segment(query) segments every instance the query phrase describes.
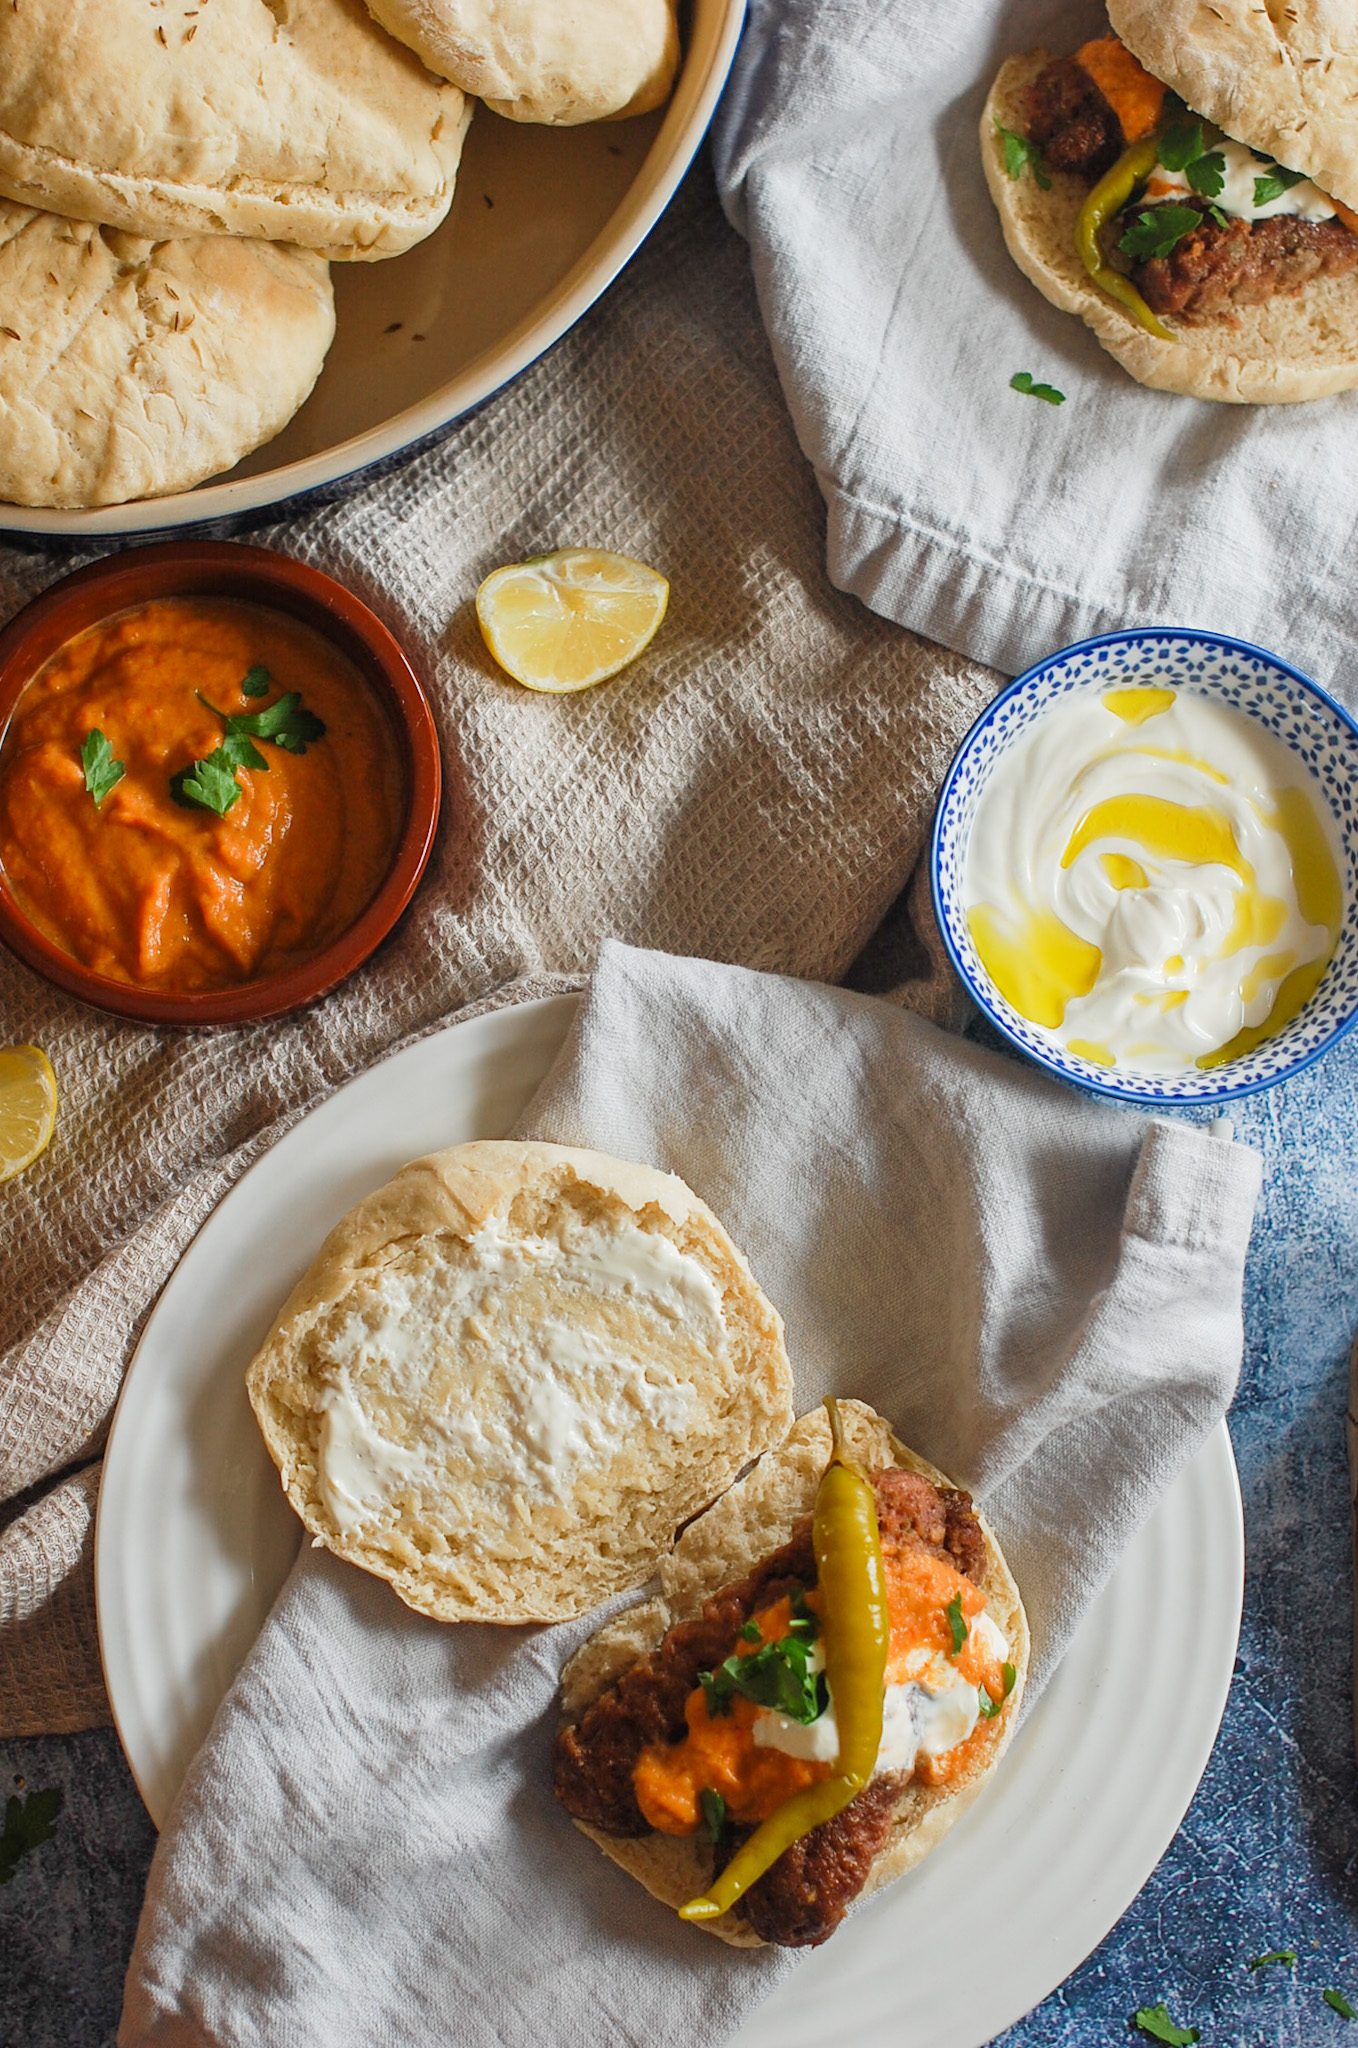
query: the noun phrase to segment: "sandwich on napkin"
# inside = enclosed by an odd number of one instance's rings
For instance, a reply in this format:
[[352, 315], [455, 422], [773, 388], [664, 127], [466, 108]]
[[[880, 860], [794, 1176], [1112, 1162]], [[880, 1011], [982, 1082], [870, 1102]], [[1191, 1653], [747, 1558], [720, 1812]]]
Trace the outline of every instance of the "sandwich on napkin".
[[780, 1319], [714, 1214], [676, 1177], [594, 1153], [549, 1144], [469, 1143], [412, 1163], [335, 1226], [247, 1372], [248, 1392], [288, 1497], [310, 1532], [342, 1557], [388, 1580], [409, 1606], [440, 1619], [513, 1623], [573, 1617], [648, 1580], [679, 1527], [731, 1484], [746, 1463], [783, 1438], [792, 1420], [791, 1379]]
[[556, 1795], [585, 1834], [659, 1899], [733, 1945], [816, 1946], [836, 1930], [851, 1902], [913, 1869], [980, 1794], [1012, 1738], [1027, 1671], [1030, 1639], [1021, 1600], [994, 1535], [967, 1495], [904, 1445], [868, 1406], [839, 1402], [842, 1438], [823, 1410], [801, 1418], [786, 1439], [685, 1530], [660, 1567], [660, 1595], [608, 1622], [565, 1668], [554, 1767]]
[[183, 490], [229, 467], [281, 429], [313, 387], [334, 332], [335, 316], [327, 263], [312, 251], [229, 236], [193, 236], [158, 242], [0, 201], [0, 498], [37, 507], [106, 505]]
[[520, 122], [570, 125], [640, 114], [661, 105], [669, 95], [680, 55], [674, 0], [526, 0], [367, 0], [373, 14], [391, 34], [410, 46], [431, 70], [485, 101], [496, 113]]
[[1113, 32], [1054, 59], [1043, 49], [1005, 62], [987, 98], [980, 137], [985, 171], [1013, 260], [1053, 304], [1084, 319], [1107, 350], [1139, 381], [1158, 389], [1217, 400], [1266, 404], [1315, 398], [1358, 386], [1358, 14], [1317, 0], [1266, 8], [1256, 0], [1108, 0]]
[[27, 0], [0, 9], [0, 193], [18, 203], [108, 225], [150, 238], [225, 233], [299, 244], [342, 259], [380, 258], [400, 253], [429, 234], [447, 214], [470, 110], [458, 88], [435, 78], [375, 23], [360, 0], [195, 0], [160, 7], [145, 0]]

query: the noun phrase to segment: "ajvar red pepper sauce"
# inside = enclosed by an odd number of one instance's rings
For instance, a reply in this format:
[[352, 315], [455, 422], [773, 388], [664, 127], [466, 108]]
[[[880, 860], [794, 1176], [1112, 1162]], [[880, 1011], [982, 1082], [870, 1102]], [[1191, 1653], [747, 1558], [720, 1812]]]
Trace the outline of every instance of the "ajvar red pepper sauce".
[[[0, 868], [20, 909], [55, 943], [97, 973], [152, 989], [180, 993], [219, 990], [275, 974], [313, 958], [356, 921], [390, 868], [403, 815], [403, 780], [394, 737], [364, 677], [326, 638], [280, 611], [226, 599], [165, 597], [115, 615], [65, 642], [22, 693], [0, 749]], [[226, 727], [198, 696], [225, 715], [257, 713], [293, 690], [326, 729], [299, 754], [257, 738], [268, 767], [236, 770], [240, 795], [223, 815], [175, 799], [171, 777], [221, 746]], [[126, 770], [98, 806], [86, 786], [80, 750], [97, 729]], [[240, 683], [260, 667], [269, 671], [267, 688], [248, 697]]]

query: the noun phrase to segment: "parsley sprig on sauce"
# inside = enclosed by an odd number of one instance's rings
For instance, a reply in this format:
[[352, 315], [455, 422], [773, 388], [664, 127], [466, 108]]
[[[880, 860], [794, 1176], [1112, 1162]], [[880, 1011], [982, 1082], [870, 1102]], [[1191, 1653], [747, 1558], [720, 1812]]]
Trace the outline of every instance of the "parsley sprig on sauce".
[[1191, 189], [1207, 199], [1215, 199], [1220, 196], [1225, 180], [1225, 156], [1219, 149], [1208, 149], [1201, 122], [1178, 123], [1167, 131], [1158, 145], [1159, 161], [1166, 170], [1184, 175]]
[[125, 763], [113, 758], [111, 743], [100, 729], [94, 727], [87, 735], [81, 749], [80, 757], [87, 791], [91, 794], [97, 808], [101, 807], [105, 798], [125, 774]]
[[[792, 1617], [787, 1635], [751, 1651], [736, 1651], [714, 1671], [698, 1674], [710, 1718], [729, 1715], [733, 1698], [739, 1696], [784, 1714], [787, 1718], [808, 1725], [824, 1712], [829, 1697], [823, 1673], [810, 1670], [811, 1651], [819, 1633], [819, 1623], [800, 1595], [793, 1594]], [[759, 1644], [761, 1632], [753, 1618], [740, 1630], [743, 1640]]]
[[[226, 736], [214, 751], [171, 776], [171, 792], [176, 801], [187, 806], [201, 806], [223, 818], [242, 793], [236, 774], [240, 768], [268, 771], [269, 761], [253, 742], [260, 738], [296, 755], [304, 754], [308, 745], [326, 736], [326, 725], [316, 714], [302, 707], [300, 691], [290, 691], [256, 713], [226, 714], [197, 691], [198, 701], [223, 723]], [[271, 673], [261, 665], [252, 666], [240, 684], [242, 695], [252, 698], [265, 694], [272, 685]]]
[[946, 1606], [944, 1611], [948, 1621], [952, 1638], [951, 1657], [958, 1656], [969, 1635], [969, 1626], [963, 1614], [960, 1591]]
[[982, 1718], [993, 1718], [999, 1714], [1013, 1690], [1016, 1680], [1016, 1666], [1006, 1661], [1002, 1666], [1003, 1689], [1000, 1701], [995, 1701], [984, 1686], [978, 1687], [978, 1698], [979, 1712]]

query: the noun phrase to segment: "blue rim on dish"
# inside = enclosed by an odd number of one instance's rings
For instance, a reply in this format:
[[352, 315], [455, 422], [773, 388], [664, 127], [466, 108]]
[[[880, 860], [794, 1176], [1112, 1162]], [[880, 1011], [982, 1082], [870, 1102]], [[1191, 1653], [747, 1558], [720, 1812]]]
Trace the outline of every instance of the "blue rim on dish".
[[[1063, 647], [1025, 671], [994, 699], [961, 742], [942, 786], [931, 840], [930, 865], [935, 914], [951, 964], [982, 1013], [1020, 1052], [1062, 1080], [1112, 1101], [1158, 1109], [1216, 1105], [1268, 1088], [1315, 1063], [1358, 1023], [1358, 911], [1355, 869], [1358, 844], [1358, 721], [1325, 689], [1278, 655], [1230, 636], [1192, 628], [1125, 628]], [[1345, 918], [1338, 945], [1318, 988], [1295, 1019], [1273, 1039], [1219, 1068], [1163, 1075], [1099, 1068], [1075, 1055], [1009, 1006], [982, 968], [967, 927], [961, 887], [970, 826], [989, 767], [1012, 737], [1025, 730], [1066, 695], [1155, 682], [1201, 690], [1244, 711], [1292, 746], [1315, 776], [1336, 818], [1345, 846]]]

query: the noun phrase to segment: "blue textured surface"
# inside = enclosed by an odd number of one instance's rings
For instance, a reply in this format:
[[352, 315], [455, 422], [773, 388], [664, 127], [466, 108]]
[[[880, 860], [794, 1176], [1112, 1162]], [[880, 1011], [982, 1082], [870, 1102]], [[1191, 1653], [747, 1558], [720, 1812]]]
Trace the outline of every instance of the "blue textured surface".
[[[1248, 1556], [1246, 1612], [1237, 1671], [1219, 1744], [1181, 1832], [1140, 1897], [1091, 1959], [1035, 2012], [1003, 2036], [1004, 2048], [1078, 2048], [1127, 2041], [1133, 2009], [1164, 1999], [1175, 2018], [1199, 2026], [1204, 2048], [1307, 2048], [1349, 2039], [1344, 2022], [1321, 2002], [1326, 1985], [1343, 1989], [1358, 2008], [1358, 1813], [1350, 1702], [1351, 1572], [1343, 1426], [1348, 1341], [1358, 1322], [1358, 1040], [1348, 1039], [1317, 1066], [1232, 1110], [1240, 1135], [1264, 1152], [1267, 1173], [1248, 1277], [1246, 1362], [1231, 1424], [1244, 1490]], [[106, 2048], [114, 2041], [121, 1980], [154, 1836], [110, 1734], [0, 1744], [0, 1794], [20, 1772], [32, 1787], [59, 1782], [68, 1800], [55, 1837], [25, 1860], [0, 1896], [0, 2048]], [[1298, 1950], [1296, 1970], [1248, 1971], [1247, 1958], [1277, 1946]], [[1147, 1674], [1147, 1682], [1174, 1685], [1173, 1669]]]

